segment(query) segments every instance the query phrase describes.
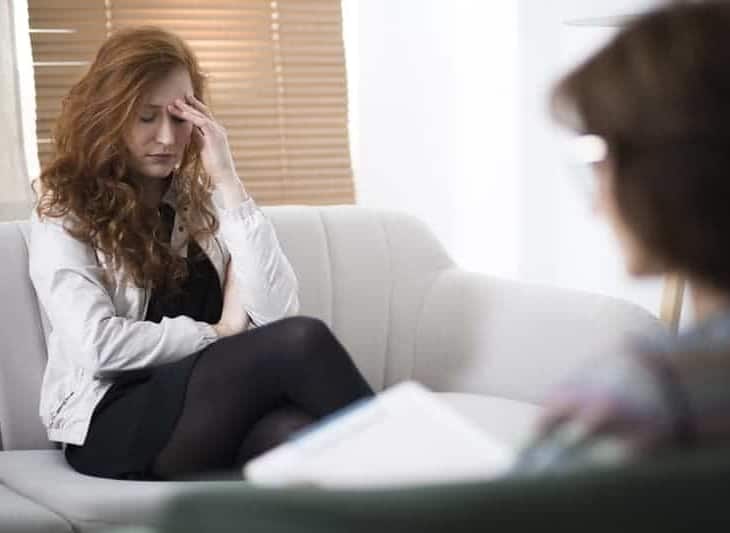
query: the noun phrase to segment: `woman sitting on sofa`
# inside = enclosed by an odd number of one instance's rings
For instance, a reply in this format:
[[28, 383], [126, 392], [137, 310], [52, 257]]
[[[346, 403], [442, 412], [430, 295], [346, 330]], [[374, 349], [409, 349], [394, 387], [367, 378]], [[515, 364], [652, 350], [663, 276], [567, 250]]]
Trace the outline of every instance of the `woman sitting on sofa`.
[[224, 131], [204, 103], [204, 78], [190, 49], [180, 38], [154, 27], [116, 31], [102, 46], [88, 71], [66, 96], [55, 132], [55, 155], [39, 177], [38, 203], [32, 219], [30, 243], [30, 276], [49, 321], [48, 360], [41, 393], [41, 414], [51, 440], [64, 443], [67, 460], [79, 472], [97, 476], [132, 479], [176, 479], [230, 469], [283, 440], [292, 431], [373, 393], [342, 346], [319, 320], [292, 316], [298, 312], [297, 279], [277, 240], [273, 227], [251, 198], [237, 175]]
[[689, 282], [698, 325], [674, 338], [636, 342], [623, 357], [608, 358], [555, 390], [537, 439], [526, 449], [518, 468], [526, 471], [599, 462], [623, 461], [670, 449], [681, 449], [730, 441], [730, 98], [730, 5], [721, 1], [668, 7], [644, 16], [619, 33], [609, 44], [562, 80], [554, 90], [553, 109], [559, 121], [577, 131], [577, 146], [584, 148], [596, 182], [594, 208], [605, 217], [622, 245], [628, 271], [637, 277], [678, 273]]

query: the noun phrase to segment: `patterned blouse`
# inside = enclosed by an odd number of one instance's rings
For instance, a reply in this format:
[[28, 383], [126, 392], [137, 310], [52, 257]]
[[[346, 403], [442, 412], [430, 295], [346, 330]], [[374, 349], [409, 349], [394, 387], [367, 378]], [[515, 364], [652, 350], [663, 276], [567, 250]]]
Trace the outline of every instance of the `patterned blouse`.
[[676, 336], [667, 335], [658, 339], [636, 339], [630, 342], [625, 353], [619, 356], [605, 357], [573, 376], [548, 399], [547, 408], [534, 438], [524, 449], [518, 459], [515, 472], [528, 472], [624, 462], [662, 451], [688, 449], [730, 441], [730, 311], [713, 316], [691, 329]]

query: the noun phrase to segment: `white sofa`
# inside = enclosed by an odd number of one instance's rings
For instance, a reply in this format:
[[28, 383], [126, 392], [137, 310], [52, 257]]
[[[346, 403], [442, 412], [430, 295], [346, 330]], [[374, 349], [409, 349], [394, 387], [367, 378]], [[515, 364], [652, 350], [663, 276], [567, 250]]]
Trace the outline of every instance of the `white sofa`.
[[[352, 206], [316, 207], [287, 206], [266, 208], [300, 281], [301, 313], [319, 317], [333, 328], [373, 387], [379, 390], [406, 379], [417, 380], [443, 394], [451, 403], [507, 443], [519, 443], [540, 411], [539, 404], [547, 388], [584, 361], [620, 341], [628, 333], [662, 328], [655, 318], [636, 306], [606, 297], [506, 281], [459, 270], [423, 223], [407, 215]], [[59, 449], [48, 442], [37, 413], [40, 382], [46, 358], [44, 339], [45, 317], [37, 303], [27, 272], [27, 223], [0, 223], [0, 450], [0, 531], [97, 531], [113, 525], [156, 525], [161, 504], [174, 493], [203, 487], [202, 483], [127, 482], [93, 478], [74, 473], [66, 464]]]

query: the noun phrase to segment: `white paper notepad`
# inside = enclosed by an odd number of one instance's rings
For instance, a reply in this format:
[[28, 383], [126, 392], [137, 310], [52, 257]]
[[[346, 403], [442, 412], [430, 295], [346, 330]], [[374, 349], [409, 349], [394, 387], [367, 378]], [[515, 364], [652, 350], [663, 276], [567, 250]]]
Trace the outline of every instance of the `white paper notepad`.
[[283, 444], [248, 463], [244, 469], [244, 476], [253, 484], [269, 486], [312, 485], [328, 488], [358, 488], [413, 485], [493, 478], [505, 472], [514, 461], [514, 452], [488, 435], [474, 423], [457, 412], [422, 385], [412, 382], [406, 382], [388, 389], [374, 398], [337, 413], [295, 439]]

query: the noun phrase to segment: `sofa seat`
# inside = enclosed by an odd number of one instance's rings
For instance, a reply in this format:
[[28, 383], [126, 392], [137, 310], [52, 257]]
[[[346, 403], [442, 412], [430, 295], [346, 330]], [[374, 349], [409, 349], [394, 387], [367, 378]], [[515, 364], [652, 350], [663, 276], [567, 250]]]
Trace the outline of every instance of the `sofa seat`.
[[0, 484], [0, 522], [3, 531], [15, 533], [69, 533], [73, 531], [70, 524], [59, 516], [6, 486]]
[[[174, 482], [147, 482], [111, 480], [81, 475], [69, 468], [60, 450], [17, 450], [0, 453], [0, 481], [19, 494], [32, 494], [35, 502], [47, 509], [48, 521], [57, 513], [61, 515], [80, 531], [98, 531], [111, 526], [157, 525], [160, 511], [167, 500], [183, 491], [203, 489], [207, 485], [212, 487], [231, 483], [226, 481]], [[438, 395], [457, 411], [476, 422], [498, 441], [511, 446], [519, 444], [526, 436], [532, 423], [539, 414], [540, 408], [530, 404], [501, 398], [462, 393], [444, 393]], [[15, 506], [2, 495], [0, 509]], [[26, 502], [26, 507], [32, 506], [32, 502]], [[68, 527], [57, 531], [69, 531]], [[43, 509], [38, 509], [39, 517]]]
[[[0, 482], [17, 493], [31, 495], [34, 502], [48, 510], [46, 519], [39, 511], [37, 515], [49, 523], [54, 513], [61, 515], [74, 526], [73, 531], [88, 532], [102, 531], [110, 527], [135, 525], [148, 526], [157, 524], [159, 511], [171, 496], [193, 488], [204, 489], [206, 485], [217, 486], [231, 482], [146, 482], [113, 480], [91, 477], [79, 474], [68, 466], [61, 450], [13, 450], [0, 453]], [[7, 508], [16, 509], [14, 502], [6, 499], [7, 495], [0, 492], [0, 517], [4, 517], [1, 510]], [[58, 531], [71, 531], [68, 527]], [[27, 524], [38, 524], [32, 520]]]
[[488, 396], [465, 393], [439, 393], [440, 398], [447, 401], [452, 408], [461, 414], [475, 422], [497, 441], [511, 449], [519, 449], [530, 437], [534, 426], [543, 410], [540, 406], [531, 403], [492, 396]]

